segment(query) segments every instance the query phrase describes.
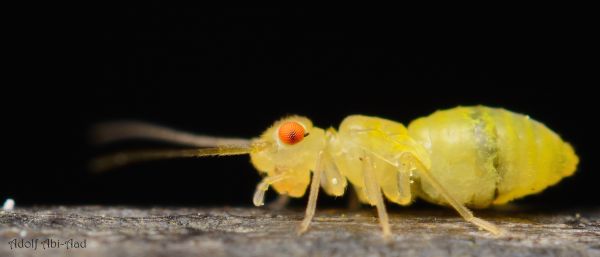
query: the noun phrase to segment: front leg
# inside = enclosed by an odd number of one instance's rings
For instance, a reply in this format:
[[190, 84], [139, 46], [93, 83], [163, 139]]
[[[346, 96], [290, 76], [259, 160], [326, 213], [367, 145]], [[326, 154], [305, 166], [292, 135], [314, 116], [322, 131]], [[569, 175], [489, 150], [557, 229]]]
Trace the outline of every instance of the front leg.
[[311, 181], [309, 197], [304, 219], [303, 220], [298, 228], [297, 233], [300, 235], [306, 232], [314, 216], [316, 210], [316, 206], [319, 190], [321, 178], [323, 171], [323, 156], [324, 154], [322, 150], [318, 155], [316, 169], [313, 173], [312, 181]]
[[280, 174], [272, 176], [268, 176], [266, 177], [257, 185], [255, 193], [253, 197], [253, 204], [256, 206], [260, 206], [264, 205], [264, 199], [265, 193], [268, 189], [271, 184], [275, 183], [284, 179], [286, 175], [285, 173], [280, 173]]

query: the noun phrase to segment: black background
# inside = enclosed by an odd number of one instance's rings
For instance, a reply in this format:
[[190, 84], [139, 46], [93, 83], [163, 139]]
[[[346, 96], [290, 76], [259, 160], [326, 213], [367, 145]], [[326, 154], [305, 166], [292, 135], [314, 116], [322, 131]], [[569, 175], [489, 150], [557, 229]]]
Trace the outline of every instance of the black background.
[[[146, 6], [109, 8], [78, 25], [71, 21], [66, 33], [39, 41], [40, 50], [25, 64], [31, 71], [27, 76], [36, 78], [36, 87], [23, 85], [20, 95], [5, 94], [5, 121], [7, 149], [0, 196], [14, 198], [18, 205], [77, 204], [106, 204], [216, 206], [251, 205], [251, 197], [260, 178], [246, 156], [162, 161], [134, 165], [99, 175], [86, 172], [86, 164], [93, 156], [121, 149], [166, 145], [146, 142], [131, 142], [96, 148], [87, 143], [86, 131], [96, 122], [118, 119], [138, 119], [198, 133], [223, 136], [256, 137], [274, 121], [288, 114], [306, 115], [319, 127], [337, 126], [344, 117], [351, 114], [367, 114], [391, 119], [405, 123], [436, 110], [462, 105], [485, 104], [527, 114], [544, 123], [574, 145], [581, 159], [578, 172], [542, 194], [524, 199], [523, 203], [541, 206], [598, 206], [598, 164], [595, 154], [597, 131], [597, 95], [589, 87], [598, 85], [588, 47], [589, 31], [580, 30], [586, 17], [566, 17], [561, 13], [545, 16], [496, 15], [483, 11], [474, 16], [391, 10], [339, 10], [212, 8], [175, 8], [153, 3]], [[343, 205], [345, 201], [322, 197], [320, 204]]]

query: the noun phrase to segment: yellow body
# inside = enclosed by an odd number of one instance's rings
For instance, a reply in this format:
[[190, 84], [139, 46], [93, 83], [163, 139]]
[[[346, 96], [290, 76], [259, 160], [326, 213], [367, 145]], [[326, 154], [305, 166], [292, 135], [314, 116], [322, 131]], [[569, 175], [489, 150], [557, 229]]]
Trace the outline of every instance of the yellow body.
[[[275, 145], [268, 150], [251, 153], [252, 161], [258, 170], [272, 176], [287, 171], [286, 176], [272, 184], [277, 192], [294, 197], [303, 196], [310, 182], [310, 172], [318, 168], [317, 159], [320, 150], [324, 153], [321, 163], [324, 174], [320, 184], [327, 194], [339, 196], [343, 194], [348, 180], [355, 188], [360, 200], [365, 203], [376, 204], [365, 186], [363, 157], [370, 157], [376, 181], [387, 199], [398, 204], [407, 205], [417, 196], [433, 203], [443, 205], [449, 204], [428, 181], [421, 178], [419, 170], [411, 166], [409, 179], [401, 179], [399, 171], [402, 153], [409, 153], [425, 167], [430, 170], [432, 175], [459, 203], [476, 208], [485, 208], [492, 204], [502, 204], [514, 199], [539, 192], [575, 172], [578, 160], [572, 147], [544, 125], [526, 116], [502, 109], [477, 106], [473, 107], [460, 107], [436, 112], [429, 116], [415, 120], [406, 128], [403, 124], [380, 118], [355, 115], [347, 117], [340, 126], [339, 131], [330, 129], [326, 132], [312, 125], [308, 119], [296, 116], [287, 118], [274, 125], [255, 141]], [[310, 133], [303, 143], [290, 146], [279, 143], [276, 134], [277, 124], [291, 120], [304, 124]], [[402, 185], [403, 180], [411, 183]]]
[[540, 192], [575, 172], [579, 160], [572, 147], [544, 125], [523, 115], [502, 109], [476, 106], [455, 108], [436, 112], [429, 116], [415, 120], [406, 127], [400, 123], [380, 118], [357, 115], [346, 117], [337, 131], [331, 128], [326, 131], [313, 125], [309, 119], [298, 116], [291, 116], [276, 122], [258, 138], [252, 140], [196, 135], [138, 122], [115, 122], [98, 127], [96, 139], [107, 142], [129, 138], [146, 138], [196, 146], [202, 148], [191, 149], [138, 151], [114, 154], [97, 159], [91, 166], [100, 171], [135, 162], [169, 158], [250, 154], [253, 165], [265, 176], [257, 186], [253, 200], [256, 206], [264, 205], [264, 193], [272, 186], [280, 194], [295, 197], [302, 197], [310, 185], [306, 215], [299, 228], [299, 234], [306, 231], [315, 213], [317, 199], [320, 187], [329, 195], [342, 196], [350, 182], [361, 202], [376, 206], [384, 237], [388, 238], [392, 235], [383, 198], [401, 205], [410, 205], [417, 196], [435, 204], [452, 206], [465, 220], [496, 235], [503, 234], [503, 230], [491, 223], [474, 216], [466, 206], [484, 208], [494, 204], [503, 204], [517, 198]]
[[[426, 147], [432, 161], [431, 171], [437, 180], [460, 202], [476, 208], [483, 208], [493, 204], [504, 204], [513, 199], [537, 193], [571, 175], [575, 172], [578, 160], [572, 147], [544, 125], [526, 116], [501, 109], [478, 106], [479, 107], [460, 107], [435, 113], [427, 117], [415, 120], [409, 126], [409, 132], [412, 137]], [[435, 203], [444, 203], [432, 187], [425, 183], [420, 187], [418, 196]]]

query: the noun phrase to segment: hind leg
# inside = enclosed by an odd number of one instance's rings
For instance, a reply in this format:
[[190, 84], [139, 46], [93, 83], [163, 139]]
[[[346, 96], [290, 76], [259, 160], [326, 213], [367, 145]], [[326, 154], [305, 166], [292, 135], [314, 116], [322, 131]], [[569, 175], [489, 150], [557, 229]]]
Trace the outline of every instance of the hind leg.
[[495, 225], [489, 222], [474, 216], [471, 211], [462, 204], [452, 197], [444, 187], [433, 177], [428, 169], [417, 159], [411, 154], [407, 154], [406, 157], [413, 166], [418, 170], [421, 177], [427, 180], [440, 194], [465, 220], [474, 224], [482, 229], [489, 231], [493, 234], [498, 235], [502, 234], [504, 231]]

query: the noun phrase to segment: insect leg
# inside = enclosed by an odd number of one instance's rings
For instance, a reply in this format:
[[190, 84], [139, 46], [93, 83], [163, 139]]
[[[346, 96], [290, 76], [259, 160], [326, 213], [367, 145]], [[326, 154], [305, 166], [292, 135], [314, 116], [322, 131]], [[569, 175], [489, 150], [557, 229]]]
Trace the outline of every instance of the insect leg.
[[349, 194], [348, 205], [348, 209], [352, 211], [355, 211], [360, 209], [361, 205], [361, 203], [358, 195], [356, 187], [352, 186], [350, 187], [349, 188], [347, 194]]
[[421, 177], [427, 180], [440, 194], [465, 220], [470, 222], [476, 225], [482, 229], [486, 230], [492, 233], [492, 234], [499, 235], [503, 233], [503, 230], [491, 223], [482, 219], [475, 217], [470, 210], [467, 209], [464, 205], [460, 203], [450, 195], [446, 189], [433, 177], [430, 172], [420, 161], [410, 154], [409, 155], [412, 160], [412, 164], [419, 170]]
[[260, 206], [264, 205], [264, 196], [270, 185], [281, 180], [285, 178], [286, 174], [285, 173], [281, 173], [281, 174], [266, 177], [257, 185], [255, 193], [253, 197], [253, 204], [256, 206]]
[[277, 198], [268, 204], [267, 205], [268, 208], [274, 210], [281, 210], [286, 207], [290, 200], [290, 198], [288, 195], [280, 194], [282, 195], [278, 195]]
[[323, 172], [321, 180], [321, 185], [325, 192], [330, 195], [337, 196], [341, 196], [345, 193], [345, 189], [347, 186], [347, 179], [340, 172], [335, 164], [333, 159], [330, 154], [325, 151], [322, 156], [321, 163]]
[[399, 204], [406, 205], [410, 203], [412, 199], [411, 190], [411, 171], [413, 168], [411, 153], [405, 152], [399, 157], [398, 172], [398, 176]]
[[299, 235], [306, 232], [315, 213], [319, 189], [320, 185], [321, 177], [323, 170], [323, 163], [322, 161], [324, 153], [321, 151], [318, 156], [317, 162], [316, 169], [313, 173], [310, 189], [309, 197], [304, 219], [301, 223], [297, 231]]
[[370, 202], [374, 202], [376, 206], [379, 218], [379, 221], [383, 231], [383, 235], [384, 239], [388, 240], [391, 236], [391, 230], [387, 213], [383, 199], [381, 189], [379, 185], [376, 180], [373, 168], [373, 163], [372, 163], [369, 155], [365, 154], [362, 159], [363, 165], [363, 172], [365, 185], [365, 189]]

